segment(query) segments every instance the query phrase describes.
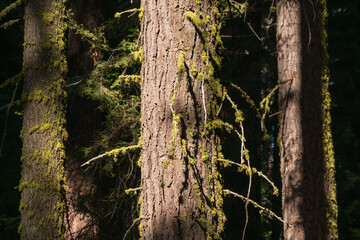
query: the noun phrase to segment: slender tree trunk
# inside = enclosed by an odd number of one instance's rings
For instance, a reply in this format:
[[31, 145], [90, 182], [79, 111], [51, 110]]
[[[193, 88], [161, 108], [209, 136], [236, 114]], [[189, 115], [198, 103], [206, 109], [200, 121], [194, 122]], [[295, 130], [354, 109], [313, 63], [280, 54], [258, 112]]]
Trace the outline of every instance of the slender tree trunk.
[[143, 142], [141, 171], [142, 177], [141, 234], [144, 239], [204, 239], [208, 237], [219, 238], [222, 231], [225, 217], [222, 211], [222, 193], [219, 174], [216, 168], [216, 158], [220, 151], [217, 138], [210, 129], [211, 124], [217, 110], [216, 98], [212, 91], [216, 87], [220, 95], [222, 90], [214, 76], [220, 64], [217, 54], [220, 47], [219, 22], [218, 6], [212, 5], [210, 1], [193, 1], [143, 0], [141, 5], [144, 9], [142, 27], [143, 64], [142, 71], [142, 138]]
[[324, 0], [320, 1], [296, 0], [297, 1], [281, 0], [278, 5], [278, 19], [277, 23], [278, 39], [278, 57], [279, 79], [281, 85], [279, 98], [280, 112], [280, 138], [281, 168], [283, 180], [283, 204], [284, 220], [293, 226], [284, 225], [284, 239], [337, 239], [337, 228], [336, 224], [337, 216], [336, 193], [335, 188], [333, 151], [330, 128], [330, 115], [329, 110], [330, 98], [327, 90], [328, 84], [328, 58], [327, 54], [325, 25], [326, 19], [326, 5]]
[[[69, 154], [65, 165], [66, 173], [66, 183], [68, 187], [66, 194], [67, 211], [66, 218], [66, 230], [65, 239], [93, 239], [97, 228], [88, 213], [91, 207], [88, 203], [93, 184], [93, 176], [91, 171], [84, 171], [87, 169], [80, 166], [82, 163], [77, 154]], [[69, 144], [67, 146], [69, 153], [75, 153], [79, 147], [88, 146], [90, 143], [99, 121], [99, 114], [95, 113], [96, 103], [77, 95], [70, 95], [69, 100], [68, 115]], [[90, 51], [90, 44], [81, 38], [80, 34], [75, 34], [74, 30], [70, 30], [68, 42], [69, 50], [69, 77], [76, 77], [88, 74], [94, 69], [96, 61], [101, 59], [101, 53], [98, 49]], [[73, 13], [73, 18], [77, 24], [81, 25], [89, 31], [101, 26], [102, 22], [103, 1], [97, 0], [70, 0], [70, 7]]]
[[19, 230], [22, 239], [63, 239], [64, 229], [64, 221], [63, 217], [65, 209], [64, 196], [64, 185], [65, 181], [63, 164], [65, 156], [63, 141], [67, 139], [67, 133], [64, 128], [65, 120], [65, 107], [64, 76], [67, 70], [64, 50], [65, 44], [63, 40], [65, 28], [63, 21], [65, 0], [57, 0], [42, 1], [37, 0], [30, 0], [26, 1], [25, 18], [24, 63], [24, 89], [23, 100], [26, 101], [24, 107], [23, 138], [22, 177], [19, 188], [21, 192], [21, 201], [20, 205], [21, 217], [21, 223]]

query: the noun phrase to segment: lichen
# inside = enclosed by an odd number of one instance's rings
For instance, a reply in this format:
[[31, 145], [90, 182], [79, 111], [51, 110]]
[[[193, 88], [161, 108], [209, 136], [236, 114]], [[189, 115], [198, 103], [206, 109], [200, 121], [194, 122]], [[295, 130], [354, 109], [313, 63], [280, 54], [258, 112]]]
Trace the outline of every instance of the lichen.
[[322, 110], [323, 122], [322, 126], [323, 130], [323, 134], [322, 141], [324, 150], [325, 164], [325, 181], [328, 186], [326, 187], [327, 191], [327, 212], [326, 216], [328, 221], [330, 239], [338, 239], [338, 229], [337, 225], [338, 209], [336, 195], [335, 168], [334, 150], [331, 129], [331, 124], [330, 107], [331, 101], [330, 94], [328, 90], [329, 86], [329, 57], [327, 51], [327, 37], [326, 26], [328, 14], [325, 0], [321, 0], [320, 3], [322, 13], [321, 24], [321, 33], [323, 57], [321, 60], [322, 68], [322, 77], [321, 81], [322, 87]]
[[180, 51], [178, 61], [177, 67], [178, 71], [178, 77], [181, 78], [184, 74], [186, 70], [185, 67], [185, 57], [183, 51]]
[[186, 11], [185, 13], [185, 17], [189, 20], [199, 29], [201, 29], [202, 25], [202, 21], [194, 12], [190, 11]]

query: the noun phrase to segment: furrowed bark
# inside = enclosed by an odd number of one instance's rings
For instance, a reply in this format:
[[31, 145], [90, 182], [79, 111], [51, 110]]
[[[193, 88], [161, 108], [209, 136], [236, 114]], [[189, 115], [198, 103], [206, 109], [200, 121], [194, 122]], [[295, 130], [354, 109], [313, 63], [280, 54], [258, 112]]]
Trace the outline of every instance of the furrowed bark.
[[[209, 86], [209, 82], [214, 81], [209, 63], [214, 62], [216, 45], [212, 40], [219, 28], [214, 5], [207, 1], [189, 1], [145, 0], [141, 2], [143, 7], [142, 36], [143, 55], [142, 78], [142, 139], [143, 143], [141, 163], [142, 184], [141, 223], [141, 234], [144, 239], [204, 239], [208, 237], [219, 238], [222, 231], [225, 218], [222, 212], [222, 191], [219, 182], [220, 176], [216, 169], [215, 159], [218, 148], [218, 141], [215, 135], [211, 134], [206, 130], [205, 125], [213, 120], [215, 104], [212, 90]], [[202, 31], [205, 25], [214, 26], [214, 34], [210, 34], [210, 30]], [[205, 22], [208, 17], [209, 23]]]

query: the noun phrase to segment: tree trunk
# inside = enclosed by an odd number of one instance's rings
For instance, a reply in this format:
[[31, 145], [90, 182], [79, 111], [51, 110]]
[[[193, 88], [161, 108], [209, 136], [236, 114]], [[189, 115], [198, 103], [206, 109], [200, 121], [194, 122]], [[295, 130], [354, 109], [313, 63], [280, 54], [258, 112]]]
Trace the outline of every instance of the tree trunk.
[[222, 192], [219, 174], [216, 167], [216, 158], [220, 153], [219, 141], [211, 127], [218, 108], [214, 88], [220, 96], [222, 88], [214, 76], [220, 66], [220, 59], [218, 55], [221, 44], [219, 32], [220, 27], [217, 3], [212, 5], [209, 1], [191, 1], [143, 0], [142, 44], [143, 48], [142, 87], [142, 139], [143, 143], [141, 172], [142, 176], [141, 234], [144, 239], [204, 239], [208, 237], [219, 238], [222, 231], [225, 217], [222, 211]]
[[299, 0], [295, 1], [281, 0], [278, 5], [278, 18], [277, 22], [278, 42], [278, 63], [280, 87], [279, 101], [280, 115], [280, 143], [282, 180], [283, 184], [283, 204], [284, 220], [293, 226], [284, 225], [284, 239], [337, 239], [337, 229], [336, 225], [337, 215], [336, 194], [334, 176], [334, 164], [333, 151], [330, 128], [330, 115], [329, 110], [330, 98], [327, 91], [328, 85], [328, 59], [326, 46], [327, 42], [325, 28], [326, 16], [325, 1], [315, 1]]
[[64, 11], [64, 0], [43, 1], [37, 0], [28, 0], [26, 5], [25, 14], [24, 66], [24, 89], [23, 100], [25, 101], [24, 110], [23, 133], [22, 179], [20, 183], [21, 199], [20, 205], [21, 217], [21, 223], [19, 230], [22, 239], [63, 239], [64, 229], [64, 222], [63, 215], [65, 210], [64, 195], [64, 169], [63, 164], [65, 155], [63, 142], [68, 138], [64, 127], [65, 121], [65, 106], [64, 77], [67, 68], [64, 53], [65, 44], [63, 40], [65, 28], [63, 21]]
[[[90, 44], [81, 38], [81, 35], [75, 33], [74, 30], [69, 30], [69, 48], [68, 52], [69, 58], [69, 72], [71, 76], [81, 75], [89, 73], [93, 69], [96, 62], [101, 56], [101, 51], [94, 49], [90, 52]], [[73, 13], [73, 18], [77, 24], [81, 24], [85, 30], [93, 30], [96, 28], [100, 27], [103, 22], [102, 20], [103, 6], [104, 2], [100, 0], [70, 0], [70, 7]]]
[[[89, 145], [92, 140], [94, 133], [99, 125], [99, 114], [95, 111], [97, 107], [95, 103], [83, 97], [76, 95], [75, 96], [70, 94], [69, 99], [68, 113], [67, 117], [68, 121], [69, 141], [67, 147], [69, 153], [65, 163], [66, 175], [66, 183], [68, 187], [66, 194], [67, 211], [66, 218], [66, 230], [65, 239], [92, 239], [97, 229], [88, 213], [89, 204], [87, 204], [93, 184], [93, 173], [80, 166], [83, 162], [79, 158], [78, 154], [70, 154], [77, 152], [78, 148]], [[68, 55], [69, 76], [74, 77], [86, 75], [94, 69], [96, 61], [102, 58], [99, 50], [94, 50], [90, 51], [90, 44], [81, 38], [81, 35], [75, 34], [74, 30], [70, 30], [69, 35], [68, 44], [69, 48]], [[101, 26], [102, 22], [103, 1], [97, 0], [71, 0], [70, 7], [73, 13], [73, 18], [77, 24], [82, 25], [85, 29], [92, 30]]]

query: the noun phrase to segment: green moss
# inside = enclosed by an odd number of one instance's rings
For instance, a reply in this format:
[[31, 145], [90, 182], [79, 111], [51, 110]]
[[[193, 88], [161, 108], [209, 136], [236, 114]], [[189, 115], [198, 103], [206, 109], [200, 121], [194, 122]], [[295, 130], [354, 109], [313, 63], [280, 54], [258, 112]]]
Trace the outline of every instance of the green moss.
[[29, 219], [33, 218], [35, 215], [35, 211], [29, 211], [31, 212], [27, 212], [29, 213], [27, 214]]
[[21, 212], [23, 210], [27, 210], [29, 206], [27, 206], [29, 205], [25, 203], [21, 200], [20, 199], [19, 212]]
[[42, 227], [44, 224], [45, 226], [45, 222], [44, 218], [40, 218], [42, 219], [40, 220], [38, 225], [38, 229]]
[[49, 24], [48, 25], [53, 23], [54, 21], [54, 15], [53, 13], [49, 13], [47, 12], [42, 14], [42, 18], [45, 24]]
[[17, 230], [18, 233], [21, 234], [23, 227], [22, 223], [20, 221], [20, 224]]
[[141, 146], [139, 145], [130, 145], [132, 146], [123, 147], [116, 149], [114, 149], [105, 153], [107, 156], [112, 157], [113, 157], [113, 158], [115, 162], [117, 161], [117, 157], [119, 154], [123, 155], [127, 153], [128, 152], [136, 150], [141, 148]]
[[38, 125], [31, 127], [29, 130], [29, 134], [31, 134], [38, 130], [40, 127]]
[[165, 160], [162, 164], [162, 166], [166, 169], [167, 168], [169, 164], [169, 160]]
[[41, 102], [41, 99], [42, 101], [44, 95], [42, 91], [43, 90], [34, 90], [34, 91], [28, 94], [27, 99], [28, 101]]
[[6, 7], [2, 10], [0, 12], [0, 20], [6, 16], [10, 11], [14, 9], [18, 6], [22, 4], [20, 3], [23, 1], [19, 0], [14, 1], [16, 2], [10, 4], [10, 5]]
[[25, 188], [30, 186], [30, 183], [26, 181], [20, 181], [19, 188], [19, 192], [20, 192]]
[[137, 162], [136, 163], [138, 167], [141, 167], [142, 163], [141, 162], [141, 154]]
[[185, 13], [185, 17], [194, 24], [196, 28], [201, 29], [202, 25], [202, 21], [194, 12], [190, 11], [186, 11]]
[[190, 72], [192, 76], [196, 77], [197, 75], [197, 70], [195, 64], [192, 64], [190, 68]]
[[186, 71], [185, 66], [185, 57], [183, 51], [180, 51], [178, 61], [177, 67], [178, 69], [178, 77], [181, 78], [185, 72]]
[[138, 17], [140, 21], [141, 23], [144, 15], [144, 8], [142, 7], [140, 7], [140, 12], [138, 16]]
[[138, 48], [140, 49], [138, 51], [134, 51], [133, 53], [134, 59], [135, 61], [139, 61], [141, 64], [143, 57], [143, 52], [142, 48]]
[[321, 7], [322, 23], [321, 35], [322, 41], [323, 58], [321, 59], [322, 69], [322, 77], [321, 81], [322, 87], [322, 106], [323, 126], [322, 124], [323, 132], [323, 136], [322, 140], [323, 144], [325, 161], [325, 181], [328, 186], [326, 186], [327, 192], [327, 216], [330, 238], [331, 239], [338, 239], [338, 229], [337, 225], [338, 209], [336, 195], [335, 167], [334, 149], [333, 145], [331, 129], [331, 124], [330, 107], [331, 101], [330, 94], [328, 90], [329, 86], [329, 70], [328, 66], [329, 62], [329, 57], [327, 53], [327, 37], [326, 26], [328, 14], [325, 0], [321, 0], [320, 3]]

